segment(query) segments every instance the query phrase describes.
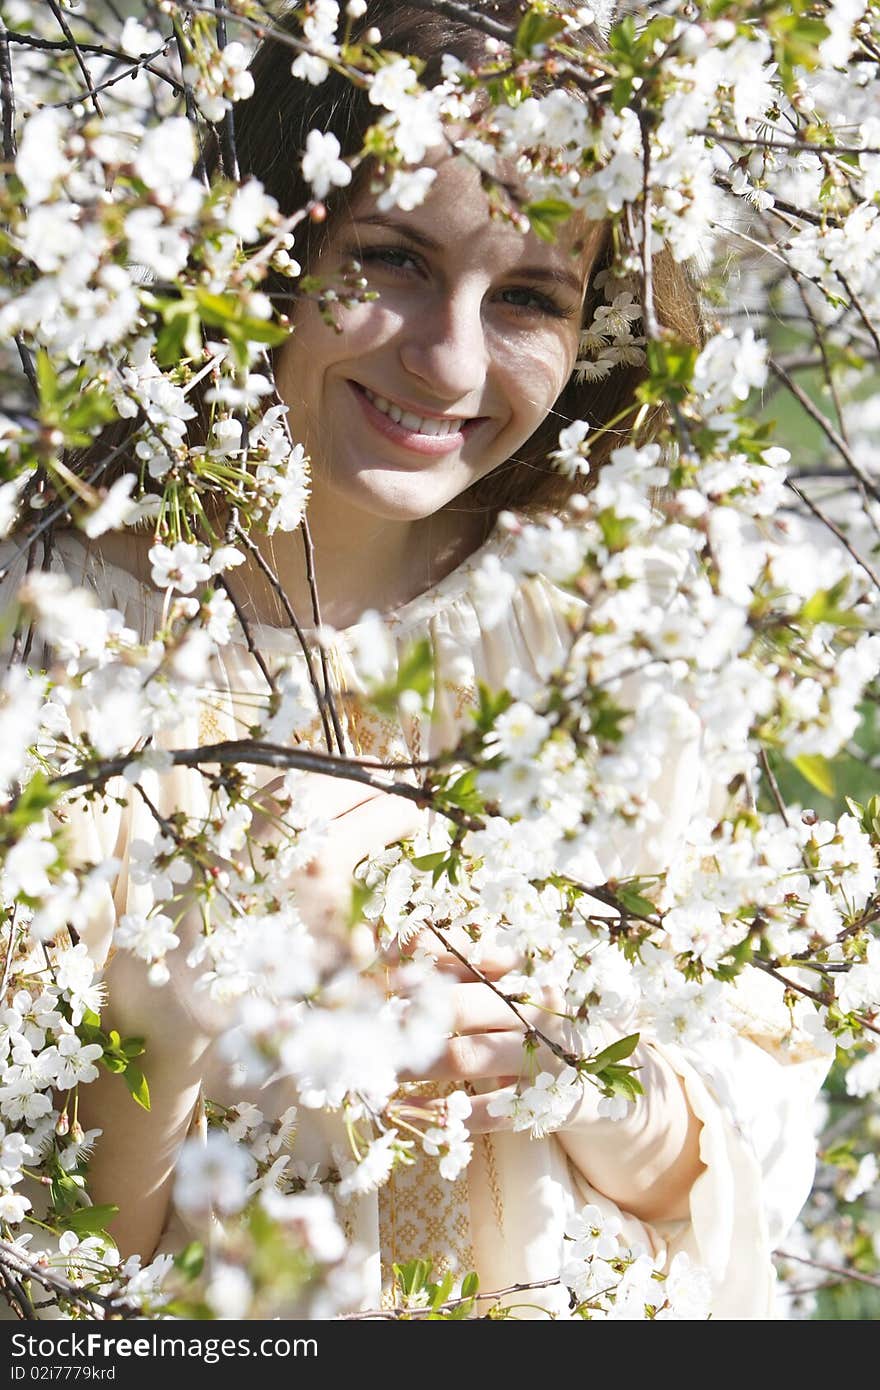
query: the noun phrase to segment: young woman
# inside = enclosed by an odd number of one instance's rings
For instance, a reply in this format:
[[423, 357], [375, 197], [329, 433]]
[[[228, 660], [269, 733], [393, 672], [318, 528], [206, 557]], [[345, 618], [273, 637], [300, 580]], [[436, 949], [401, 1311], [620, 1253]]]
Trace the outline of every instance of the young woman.
[[[623, 366], [601, 384], [579, 385], [572, 373], [608, 246], [603, 225], [568, 224], [551, 243], [495, 217], [475, 166], [444, 146], [423, 161], [434, 176], [426, 200], [411, 212], [381, 207], [365, 176], [327, 202], [327, 220], [309, 223], [297, 252], [311, 274], [332, 285], [356, 259], [376, 296], [339, 312], [339, 333], [328, 328], [314, 299], [292, 303], [290, 338], [276, 354], [276, 381], [294, 433], [313, 461], [308, 513], [324, 622], [336, 630], [326, 655], [337, 679], [349, 748], [384, 760], [429, 758], [454, 744], [481, 681], [501, 688], [513, 669], [543, 678], [561, 662], [580, 601], [541, 575], [518, 582], [501, 623], [483, 623], [469, 584], [475, 565], [511, 544], [497, 514], [558, 505], [572, 489], [547, 461], [562, 426], [574, 419], [611, 420], [632, 400], [639, 369]], [[539, 1285], [503, 1299], [523, 1318], [566, 1314], [569, 1294], [558, 1284], [566, 1225], [586, 1204], [598, 1208], [625, 1246], [640, 1246], [662, 1265], [683, 1251], [709, 1272], [714, 1317], [772, 1317], [772, 1244], [793, 1220], [809, 1189], [813, 1150], [807, 1101], [823, 1079], [825, 1058], [785, 1053], [782, 1000], [748, 1000], [738, 1038], [701, 1056], [643, 1034], [634, 1058], [645, 1093], [622, 1119], [607, 1118], [589, 1087], [563, 1127], [540, 1141], [516, 1131], [492, 1101], [521, 1068], [524, 1029], [488, 985], [519, 965], [516, 954], [496, 947], [480, 960], [481, 979], [427, 930], [417, 941], [455, 983], [455, 1023], [445, 1053], [399, 1078], [439, 1113], [451, 1088], [470, 1092], [473, 1158], [461, 1177], [446, 1182], [426, 1155], [338, 1209], [347, 1235], [365, 1252], [364, 1281], [354, 1304], [366, 1309], [395, 1299], [392, 1267], [418, 1255], [460, 1275], [475, 1268], [484, 1290]], [[87, 858], [118, 855], [126, 866], [86, 938], [94, 956], [107, 961], [108, 1027], [147, 1039], [151, 1111], [138, 1110], [112, 1074], [82, 1089], [82, 1121], [103, 1131], [91, 1163], [91, 1196], [121, 1207], [111, 1227], [123, 1253], [176, 1249], [187, 1240], [186, 1220], [172, 1200], [176, 1159], [205, 1099], [231, 1106], [250, 1099], [271, 1119], [299, 1102], [290, 1076], [245, 1092], [218, 1041], [229, 1015], [195, 987], [198, 970], [183, 963], [200, 930], [195, 910], [183, 920], [167, 987], [151, 989], [143, 960], [112, 945], [116, 921], [153, 900], [130, 870], [132, 842], [155, 838], [155, 822], [141, 799], [131, 797], [118, 817], [74, 818]], [[313, 127], [337, 134], [343, 155], [355, 152], [376, 111], [343, 77], [315, 87], [290, 77], [290, 49], [267, 39], [253, 64], [256, 91], [237, 116], [237, 150], [242, 172], [255, 174], [288, 214], [309, 199], [299, 173], [305, 135]], [[319, 860], [285, 875], [278, 892], [292, 891], [307, 924], [334, 934], [347, 919], [354, 866], [424, 826], [424, 814], [410, 802], [316, 774], [310, 778], [310, 812], [330, 826]], [[265, 660], [290, 659], [296, 647], [267, 564], [300, 616], [312, 611], [304, 551], [295, 535], [270, 544], [229, 577], [233, 596]], [[376, 610], [396, 652], [427, 635], [435, 659], [434, 717], [383, 718], [359, 706], [365, 609]], [[89, 552], [75, 534], [60, 542], [57, 562], [98, 591], [146, 639], [159, 620], [164, 594], [149, 583], [148, 539], [108, 536]], [[662, 872], [689, 817], [707, 796], [699, 764], [699, 729], [671, 741], [661, 776], [650, 791], [670, 812], [651, 842], [618, 852], [617, 874]], [[243, 636], [223, 650], [211, 699], [178, 730], [180, 747], [234, 737], [246, 726], [264, 677]], [[485, 48], [482, 34], [399, 4], [373, 3], [362, 22], [379, 28], [389, 51], [425, 57], [429, 83], [446, 51], [470, 60]], [[294, 1155], [321, 1180], [338, 1165], [346, 1134], [336, 1112], [299, 1108]], [[180, 769], [156, 778], [151, 793], [159, 814], [204, 812], [206, 792], [201, 774]], [[695, 337], [696, 316], [685, 279], [657, 258], [657, 315]], [[562, 1000], [546, 989], [522, 1015], [546, 1030]], [[628, 1030], [623, 1019], [597, 1034], [607, 1044]], [[541, 1068], [558, 1072], [560, 1060], [545, 1047]], [[492, 13], [511, 22], [518, 6], [504, 2]], [[277, 280], [272, 293], [289, 296], [289, 282]], [[269, 816], [256, 834], [271, 843]]]

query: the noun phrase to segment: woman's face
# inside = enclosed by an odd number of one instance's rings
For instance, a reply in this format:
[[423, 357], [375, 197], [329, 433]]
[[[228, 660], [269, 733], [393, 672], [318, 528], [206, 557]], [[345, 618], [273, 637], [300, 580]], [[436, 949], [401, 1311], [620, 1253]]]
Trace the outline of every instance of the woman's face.
[[294, 332], [280, 354], [277, 377], [281, 397], [289, 404], [292, 433], [312, 457], [313, 488], [375, 516], [404, 521], [431, 516], [518, 451], [548, 414], [570, 375], [577, 355], [585, 280], [602, 233], [598, 225], [579, 232], [584, 245], [575, 250], [576, 232], [565, 226], [555, 244], [519, 232], [501, 218], [493, 219], [476, 170], [462, 159], [443, 155], [431, 163], [437, 174], [426, 201], [414, 211], [379, 212], [376, 199], [364, 191], [338, 219], [312, 272], [329, 281], [355, 258], [379, 299], [338, 312], [341, 333], [324, 323], [314, 302], [299, 305]]

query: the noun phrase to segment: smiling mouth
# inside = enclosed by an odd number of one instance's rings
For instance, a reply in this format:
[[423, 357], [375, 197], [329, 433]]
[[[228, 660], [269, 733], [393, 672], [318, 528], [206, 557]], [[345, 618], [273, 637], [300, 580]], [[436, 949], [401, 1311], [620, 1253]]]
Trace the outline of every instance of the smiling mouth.
[[351, 381], [351, 385], [374, 409], [403, 431], [426, 438], [449, 440], [462, 435], [468, 427], [479, 423], [482, 417], [439, 416], [423, 416], [407, 410], [357, 382]]

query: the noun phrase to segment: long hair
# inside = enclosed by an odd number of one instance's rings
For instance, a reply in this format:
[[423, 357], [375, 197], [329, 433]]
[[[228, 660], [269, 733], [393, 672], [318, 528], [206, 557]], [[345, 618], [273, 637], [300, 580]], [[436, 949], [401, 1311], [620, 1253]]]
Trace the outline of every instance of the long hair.
[[[588, 489], [613, 449], [628, 438], [637, 409], [636, 390], [647, 374], [644, 366], [620, 364], [605, 379], [581, 382], [573, 376], [538, 429], [517, 453], [458, 497], [456, 505], [485, 513], [487, 530], [500, 509], [561, 508], [574, 492]], [[360, 153], [366, 132], [378, 115], [365, 90], [333, 69], [319, 86], [290, 78], [292, 48], [270, 34], [261, 44], [250, 67], [256, 90], [236, 115], [237, 152], [241, 173], [257, 176], [286, 216], [308, 203], [312, 192], [302, 176], [300, 153], [312, 128], [336, 135], [343, 157]], [[441, 57], [447, 52], [467, 64], [477, 64], [488, 56], [487, 36], [466, 21], [391, 0], [372, 0], [353, 33], [354, 42], [373, 26], [379, 30], [384, 50], [424, 62], [420, 81], [428, 88], [441, 80]], [[653, 262], [654, 311], [657, 323], [685, 342], [699, 346], [703, 337], [698, 289], [690, 272], [662, 247]], [[590, 452], [590, 481], [565, 479], [548, 459], [561, 429], [576, 419], [584, 419], [598, 436]], [[358, 190], [358, 175], [350, 187], [327, 197], [327, 221], [304, 224], [296, 255], [307, 270], [336, 220]], [[598, 271], [610, 267], [614, 255], [609, 225], [594, 260], [582, 318], [587, 325], [604, 296], [591, 285]], [[481, 13], [513, 29], [524, 14], [522, 0], [499, 0], [479, 6]], [[290, 281], [275, 275], [265, 287], [271, 298], [290, 304]], [[608, 50], [602, 32], [592, 25], [580, 31], [585, 45], [597, 51]], [[646, 438], [658, 432], [666, 418], [663, 409], [654, 409], [642, 428]], [[281, 32], [300, 32], [289, 16], [278, 24]], [[368, 171], [368, 161], [358, 170], [362, 180]], [[613, 429], [603, 432], [607, 423], [619, 417]]]
[[[310, 203], [312, 192], [301, 171], [302, 155], [310, 129], [335, 134], [344, 158], [360, 154], [366, 132], [380, 114], [364, 87], [332, 68], [322, 83], [315, 85], [290, 75], [295, 51], [283, 37], [300, 35], [298, 11], [289, 10], [261, 42], [250, 65], [255, 91], [234, 108], [235, 149], [241, 178], [254, 176], [277, 202], [282, 216], [289, 216]], [[636, 390], [647, 374], [644, 366], [620, 363], [604, 379], [581, 382], [573, 375], [541, 425], [518, 452], [456, 499], [456, 506], [483, 515], [487, 533], [501, 508], [560, 510], [574, 492], [588, 490], [612, 450], [628, 438], [637, 411]], [[441, 58], [447, 53], [472, 66], [489, 56], [487, 35], [466, 21], [392, 0], [371, 0], [363, 17], [353, 27], [354, 42], [376, 27], [384, 50], [421, 60], [420, 83], [429, 88], [441, 80]], [[690, 272], [663, 247], [653, 260], [654, 311], [656, 322], [690, 344], [700, 345], [702, 338], [699, 294]], [[305, 220], [298, 230], [295, 254], [307, 274], [333, 226], [371, 173], [371, 160], [362, 162], [349, 188], [331, 192], [326, 199], [326, 221]], [[576, 419], [584, 419], [597, 437], [590, 451], [590, 480], [564, 478], [548, 459], [562, 428]], [[83, 473], [132, 429], [128, 420], [107, 429], [94, 444], [70, 462]], [[610, 224], [598, 249], [584, 303], [583, 322], [588, 324], [604, 296], [592, 286], [597, 272], [613, 263]], [[263, 288], [280, 312], [295, 315], [296, 284], [278, 271], [270, 271]], [[499, 0], [481, 5], [479, 11], [513, 29], [523, 14], [522, 0]], [[207, 414], [199, 396], [194, 392], [197, 415], [189, 430], [192, 444], [207, 428]], [[657, 433], [664, 422], [664, 409], [655, 407], [641, 425], [643, 438]], [[205, 151], [208, 170], [215, 173], [221, 164], [221, 141], [214, 136]], [[591, 25], [582, 31], [584, 45], [600, 51], [608, 47], [600, 31]], [[127, 466], [125, 453], [109, 477]]]

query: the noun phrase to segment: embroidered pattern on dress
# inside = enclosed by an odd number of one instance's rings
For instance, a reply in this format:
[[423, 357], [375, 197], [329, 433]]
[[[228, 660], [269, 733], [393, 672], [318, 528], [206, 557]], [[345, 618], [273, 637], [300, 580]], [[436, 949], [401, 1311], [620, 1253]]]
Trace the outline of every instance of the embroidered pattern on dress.
[[[452, 1182], [440, 1176], [437, 1159], [428, 1155], [418, 1146], [411, 1151], [415, 1161], [410, 1165], [397, 1165], [386, 1184], [378, 1190], [379, 1238], [382, 1278], [382, 1307], [395, 1306], [394, 1263], [402, 1265], [416, 1258], [432, 1261], [431, 1280], [441, 1279], [448, 1270], [460, 1278], [473, 1269], [475, 1264], [471, 1233], [469, 1184], [466, 1170]], [[404, 1084], [395, 1092], [396, 1097], [428, 1099], [445, 1096], [457, 1088], [454, 1082], [443, 1083], [428, 1081]]]
[[504, 1224], [504, 1209], [502, 1195], [498, 1175], [495, 1151], [491, 1135], [483, 1134], [480, 1139], [485, 1165], [488, 1184], [492, 1200], [493, 1211], [499, 1232], [503, 1232]]

